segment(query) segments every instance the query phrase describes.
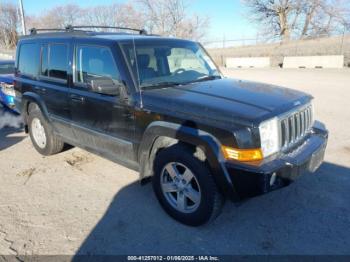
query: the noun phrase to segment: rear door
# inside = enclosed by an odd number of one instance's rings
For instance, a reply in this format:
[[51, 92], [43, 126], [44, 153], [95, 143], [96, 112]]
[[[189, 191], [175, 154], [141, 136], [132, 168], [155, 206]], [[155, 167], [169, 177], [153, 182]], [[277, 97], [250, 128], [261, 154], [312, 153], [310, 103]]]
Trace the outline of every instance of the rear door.
[[36, 92], [40, 94], [44, 100], [50, 117], [52, 120], [54, 126], [60, 135], [68, 139], [74, 137], [69, 125], [70, 118], [69, 103], [68, 97], [69, 93], [68, 83], [69, 67], [71, 63], [69, 56], [70, 46], [70, 42], [60, 41], [54, 42], [43, 42], [41, 45], [41, 60], [39, 74], [39, 80], [35, 86]]
[[70, 101], [70, 109], [72, 121], [72, 125], [75, 133], [75, 137], [80, 144], [106, 154], [114, 156], [118, 160], [124, 162], [133, 162], [135, 159], [133, 151], [134, 127], [134, 122], [132, 110], [121, 98], [121, 94], [117, 95], [109, 95], [91, 92], [91, 80], [101, 77], [106, 77], [110, 78], [115, 82], [121, 83], [122, 81], [118, 64], [109, 46], [102, 46], [90, 44], [76, 44], [74, 55], [74, 63], [73, 82], [69, 97]]

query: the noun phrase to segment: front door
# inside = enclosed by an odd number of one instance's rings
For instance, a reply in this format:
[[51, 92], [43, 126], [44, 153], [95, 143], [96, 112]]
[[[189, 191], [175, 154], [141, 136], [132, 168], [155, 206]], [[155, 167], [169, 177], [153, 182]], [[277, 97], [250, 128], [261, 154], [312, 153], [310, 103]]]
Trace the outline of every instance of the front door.
[[120, 95], [111, 95], [93, 92], [91, 87], [93, 81], [102, 77], [110, 79], [114, 82], [121, 82], [119, 71], [111, 51], [109, 47], [89, 45], [78, 45], [75, 48], [75, 60], [73, 76], [73, 84], [69, 95], [72, 124], [76, 140], [83, 146], [123, 162], [135, 161], [133, 150], [134, 126], [133, 116], [131, 112], [131, 108], [121, 99]]

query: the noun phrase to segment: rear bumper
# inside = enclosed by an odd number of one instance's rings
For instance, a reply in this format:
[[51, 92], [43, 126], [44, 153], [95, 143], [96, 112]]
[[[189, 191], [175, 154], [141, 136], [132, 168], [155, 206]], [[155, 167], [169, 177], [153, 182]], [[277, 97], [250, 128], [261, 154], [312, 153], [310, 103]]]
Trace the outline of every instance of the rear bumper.
[[289, 184], [303, 174], [315, 172], [322, 162], [323, 160], [328, 138], [328, 132], [323, 124], [319, 122], [315, 122], [311, 134], [296, 148], [290, 152], [282, 153], [277, 156], [272, 160], [268, 160], [258, 163], [236, 163], [230, 162], [226, 163], [226, 167], [235, 189], [239, 197], [242, 198], [250, 197], [269, 192], [285, 186]]

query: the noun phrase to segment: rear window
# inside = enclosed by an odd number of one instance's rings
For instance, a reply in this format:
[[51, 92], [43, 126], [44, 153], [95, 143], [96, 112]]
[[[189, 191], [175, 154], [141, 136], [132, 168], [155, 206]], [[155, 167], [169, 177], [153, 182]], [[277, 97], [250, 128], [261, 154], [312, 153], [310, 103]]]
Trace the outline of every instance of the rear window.
[[19, 53], [18, 70], [21, 75], [33, 76], [37, 76], [39, 64], [39, 48], [38, 44], [34, 43], [25, 43], [27, 44], [22, 44], [20, 47]]
[[68, 50], [67, 45], [63, 44], [51, 44], [42, 46], [41, 57], [41, 75], [53, 78], [66, 80], [67, 76], [68, 56]]

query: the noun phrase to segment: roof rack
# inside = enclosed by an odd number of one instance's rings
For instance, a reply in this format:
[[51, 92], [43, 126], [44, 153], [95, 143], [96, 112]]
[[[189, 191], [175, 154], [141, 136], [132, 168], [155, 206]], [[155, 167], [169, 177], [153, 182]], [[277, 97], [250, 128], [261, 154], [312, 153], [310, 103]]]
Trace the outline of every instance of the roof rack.
[[122, 27], [106, 26], [76, 26], [68, 25], [67, 27], [66, 25], [66, 30], [69, 31], [74, 31], [76, 29], [87, 29], [92, 28], [96, 29], [100, 28], [105, 29], [113, 29], [124, 30], [135, 31], [139, 33], [141, 35], [146, 35], [148, 34], [146, 30], [144, 29], [138, 29], [126, 27]]
[[53, 31], [51, 32], [56, 31], [63, 32], [67, 31], [66, 29], [62, 29], [48, 28], [32, 28], [28, 31], [30, 31], [30, 35], [34, 35], [38, 33], [40, 31], [51, 31], [49, 32]]
[[124, 30], [135, 31], [139, 33], [141, 35], [147, 35], [147, 31], [144, 29], [136, 29], [127, 27], [123, 27], [103, 26], [93, 26], [95, 25], [89, 26], [77, 26], [67, 25], [64, 29], [60, 28], [31, 28], [30, 31], [30, 35], [35, 35], [39, 32], [87, 32], [93, 32], [89, 30], [82, 30], [85, 29], [90, 29], [88, 28], [95, 29], [99, 28], [104, 29], [113, 29]]

